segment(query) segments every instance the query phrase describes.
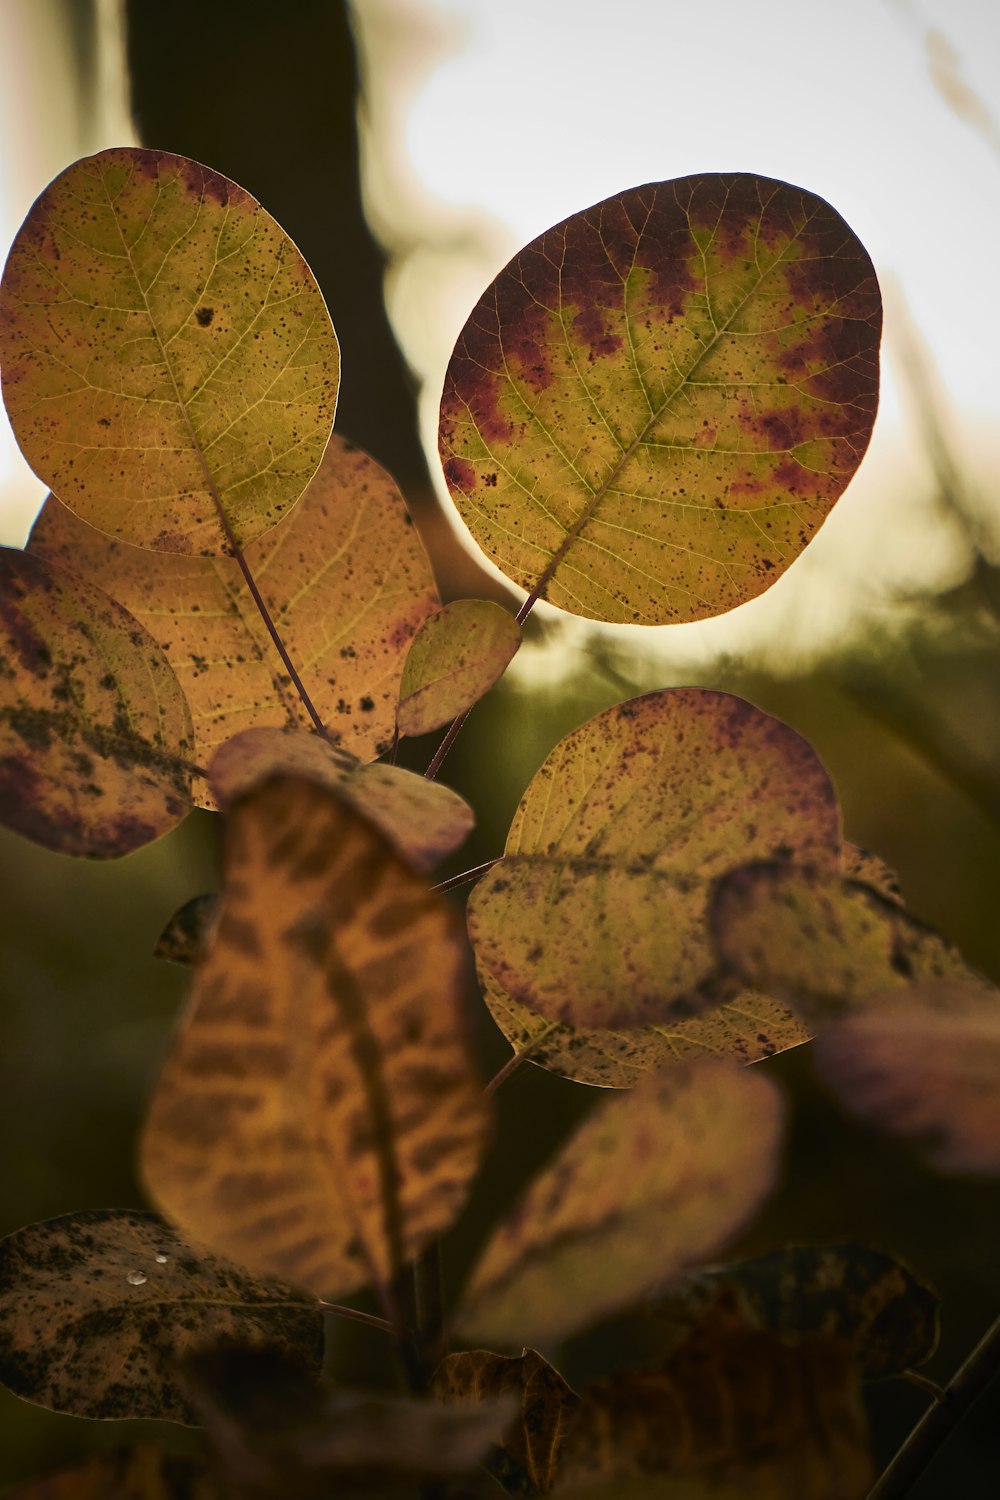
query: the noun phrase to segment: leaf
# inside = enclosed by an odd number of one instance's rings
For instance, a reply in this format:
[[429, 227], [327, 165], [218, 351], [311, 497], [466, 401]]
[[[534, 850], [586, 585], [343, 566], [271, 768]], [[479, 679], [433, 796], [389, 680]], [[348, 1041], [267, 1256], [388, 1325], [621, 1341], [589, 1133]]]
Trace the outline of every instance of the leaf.
[[[399, 684], [410, 638], [438, 601], [429, 562], [414, 531], [395, 482], [372, 459], [334, 435], [317, 474], [293, 509], [265, 536], [245, 548], [243, 553], [284, 643], [330, 733], [344, 749], [368, 761], [392, 742]], [[215, 749], [241, 730], [265, 725], [311, 727], [311, 722], [287, 677], [235, 560], [224, 557], [188, 557], [150, 552], [103, 535], [50, 496], [32, 531], [28, 550], [96, 581], [135, 614], [162, 646], [183, 684], [191, 709], [198, 761], [206, 765]], [[215, 806], [204, 788], [203, 805]]]
[[732, 871], [717, 882], [710, 909], [711, 934], [721, 959], [747, 983], [759, 986], [787, 1001], [810, 1023], [819, 1024], [872, 1001], [879, 992], [900, 989], [918, 981], [948, 977], [976, 977], [957, 951], [905, 909], [898, 899], [887, 897], [860, 882], [842, 879], [828, 869], [788, 866], [782, 862], [762, 861]]
[[556, 1484], [563, 1447], [574, 1423], [581, 1401], [555, 1368], [534, 1350], [527, 1349], [516, 1359], [481, 1350], [448, 1354], [435, 1372], [430, 1391], [442, 1401], [476, 1406], [493, 1398], [513, 1394], [518, 1400], [518, 1416], [502, 1436], [502, 1445], [540, 1493], [549, 1495]]
[[545, 1345], [620, 1307], [655, 1284], [698, 1260], [736, 1233], [775, 1184], [781, 1124], [780, 1097], [764, 1075], [712, 1060], [693, 1068], [647, 1074], [631, 1093], [611, 1098], [593, 1111], [491, 1237], [463, 1298], [457, 1324], [463, 1338], [488, 1342], [526, 1339]]
[[924, 982], [876, 998], [864, 1013], [849, 1017], [822, 1035], [817, 1044], [817, 1064], [823, 1077], [850, 1111], [867, 1122], [920, 1144], [932, 1165], [944, 1172], [1000, 1175], [1000, 992], [985, 983], [952, 977]]
[[670, 689], [637, 698], [599, 714], [556, 746], [530, 784], [510, 828], [504, 858], [476, 885], [467, 916], [478, 962], [511, 998], [553, 1020], [577, 1027], [627, 1028], [684, 1019], [710, 1003], [734, 998], [741, 984], [719, 993], [716, 960], [708, 940], [706, 910], [711, 881], [752, 852], [834, 862], [839, 853], [839, 821], [833, 789], [815, 753], [795, 732], [737, 697], [694, 689]]
[[148, 1443], [98, 1453], [79, 1465], [33, 1481], [11, 1493], [8, 1500], [223, 1500], [215, 1483], [210, 1480], [201, 1461], [166, 1453]]
[[332, 792], [309, 781], [288, 777], [271, 779], [234, 804], [228, 822], [224, 902], [213, 947], [196, 972], [190, 1009], [154, 1095], [141, 1150], [143, 1175], [156, 1202], [190, 1233], [251, 1265], [334, 1296], [373, 1282], [384, 1290], [402, 1266], [455, 1219], [485, 1147], [489, 1117], [466, 1040], [467, 953], [458, 912], [401, 861], [382, 835]]
[[440, 414], [440, 451], [451, 495], [477, 543], [508, 577], [563, 609], [601, 620], [655, 625], [713, 615], [761, 594], [803, 549], [855, 472], [869, 441], [877, 404], [881, 300], [871, 260], [851, 230], [826, 202], [801, 188], [748, 174], [707, 174], [637, 187], [577, 213], [532, 241], [499, 274], [472, 312], [448, 365]]
[[288, 236], [246, 191], [219, 174], [181, 155], [123, 146], [78, 161], [56, 178], [36, 200], [12, 247], [0, 289], [0, 351], [4, 399], [20, 448], [39, 477], [85, 520], [137, 546], [198, 555], [229, 552], [222, 516], [241, 546], [267, 530], [297, 500], [319, 464], [332, 429], [339, 379], [339, 349], [323, 298], [308, 267]]
[[132, 1211], [93, 1211], [67, 1215], [23, 1228], [0, 1242], [0, 1378], [18, 1397], [73, 1415], [104, 1418], [153, 1417], [182, 1423], [192, 1421], [189, 1403], [178, 1382], [174, 1364], [185, 1351], [229, 1337], [250, 1345], [280, 1346], [299, 1365], [318, 1372], [323, 1348], [322, 1314], [311, 1299], [286, 1284], [258, 1277], [183, 1238], [157, 1215]]
[[474, 811], [456, 791], [393, 765], [365, 765], [313, 733], [263, 728], [245, 731], [222, 745], [210, 765], [210, 781], [219, 805], [225, 808], [235, 799], [274, 774], [301, 775], [336, 792], [379, 828], [413, 868], [428, 870], [461, 845], [474, 825]]
[[219, 898], [214, 892], [191, 898], [176, 911], [163, 930], [153, 950], [155, 957], [184, 966], [192, 966], [201, 962], [210, 948], [218, 914]]
[[402, 676], [397, 722], [400, 735], [422, 735], [446, 724], [470, 709], [498, 681], [521, 644], [521, 629], [516, 619], [502, 606], [487, 600], [454, 600], [426, 619], [411, 642]]
[[191, 807], [191, 722], [180, 686], [158, 646], [135, 619], [98, 589], [18, 550], [0, 550], [0, 821], [50, 850], [99, 858], [126, 854], [170, 830]]

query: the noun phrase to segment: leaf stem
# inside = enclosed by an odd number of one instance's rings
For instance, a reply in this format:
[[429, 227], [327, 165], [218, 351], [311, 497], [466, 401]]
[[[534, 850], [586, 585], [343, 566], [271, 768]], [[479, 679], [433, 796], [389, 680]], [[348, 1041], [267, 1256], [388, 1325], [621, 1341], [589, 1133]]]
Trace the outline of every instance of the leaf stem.
[[906, 1439], [869, 1493], [867, 1500], [900, 1500], [908, 1494], [937, 1452], [1000, 1367], [1000, 1318], [998, 1318], [966, 1359], [935, 1403], [931, 1405]]
[[472, 710], [468, 709], [453, 721], [437, 749], [424, 774], [426, 779], [433, 780], [436, 776], [444, 760], [470, 714]]
[[507, 1061], [487, 1084], [484, 1091], [488, 1097], [493, 1095], [502, 1085], [519, 1067], [527, 1059], [527, 1051], [515, 1051]]
[[318, 1306], [324, 1311], [377, 1328], [391, 1335], [395, 1335], [395, 1327], [387, 1320], [347, 1306], [326, 1301], [322, 1299], [317, 1299]]
[[460, 873], [436, 885], [432, 889], [439, 892], [447, 891], [477, 879], [502, 861], [503, 856], [497, 856], [477, 866]]

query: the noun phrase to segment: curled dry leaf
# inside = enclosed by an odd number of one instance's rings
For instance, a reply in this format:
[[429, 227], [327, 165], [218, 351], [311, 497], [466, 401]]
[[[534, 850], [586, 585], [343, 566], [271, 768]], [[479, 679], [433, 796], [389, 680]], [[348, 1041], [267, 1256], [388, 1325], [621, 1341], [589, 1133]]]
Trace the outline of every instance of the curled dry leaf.
[[13, 244], [0, 288], [0, 351], [4, 400], [20, 445], [33, 470], [83, 519], [135, 545], [197, 555], [229, 551], [222, 515], [241, 546], [265, 531], [295, 502], [317, 469], [332, 429], [339, 379], [339, 349], [323, 298], [304, 259], [282, 229], [247, 192], [225, 177], [185, 157], [124, 146], [78, 161], [56, 178], [35, 202]]
[[[394, 480], [371, 459], [334, 435], [317, 474], [296, 506], [265, 536], [244, 548], [245, 558], [291, 658], [332, 738], [345, 750], [367, 761], [386, 749], [393, 737], [399, 683], [410, 638], [439, 601], [431, 568]], [[234, 558], [158, 554], [102, 534], [50, 496], [31, 533], [29, 551], [96, 581], [140, 620], [161, 645], [181, 681], [192, 711], [197, 759], [204, 765], [223, 742], [243, 730], [256, 726], [307, 727], [312, 724], [284, 670]], [[205, 787], [203, 805], [215, 806]]]
[[200, 1460], [170, 1454], [155, 1446], [142, 1444], [98, 1453], [84, 1463], [31, 1482], [10, 1493], [9, 1500], [226, 1500]]
[[191, 898], [176, 911], [162, 931], [153, 950], [155, 957], [184, 966], [192, 966], [200, 963], [210, 949], [218, 914], [219, 898], [214, 892]]
[[500, 605], [487, 600], [458, 600], [447, 604], [426, 619], [412, 641], [403, 671], [397, 715], [398, 732], [405, 735], [420, 735], [441, 727], [471, 708], [498, 681], [521, 644], [521, 629], [516, 619]]
[[732, 608], [768, 588], [804, 547], [856, 471], [869, 441], [877, 404], [881, 301], [871, 259], [842, 218], [823, 200], [795, 186], [747, 174], [706, 174], [637, 187], [579, 212], [532, 241], [503, 269], [472, 312], [449, 363], [441, 405], [440, 450], [451, 495], [477, 542], [507, 576], [562, 608], [600, 620], [647, 624], [697, 619]]
[[985, 983], [953, 978], [927, 981], [872, 998], [863, 1013], [846, 1019], [822, 1034], [817, 1044], [817, 1064], [822, 1075], [844, 1104], [863, 1120], [920, 1144], [932, 1165], [945, 1172], [1000, 1175], [1000, 991]]
[[487, 1143], [488, 1116], [467, 1041], [468, 958], [458, 913], [409, 868], [378, 831], [329, 790], [308, 780], [280, 776], [263, 784], [231, 807], [228, 823], [224, 901], [212, 950], [197, 970], [190, 1010], [156, 1088], [142, 1143], [142, 1170], [155, 1201], [190, 1233], [249, 1264], [334, 1296], [372, 1282], [384, 1290], [403, 1265], [453, 1222]]
[[312, 732], [260, 728], [248, 730], [226, 742], [214, 756], [209, 768], [210, 784], [221, 808], [273, 775], [302, 775], [336, 792], [378, 827], [414, 868], [427, 871], [460, 846], [474, 825], [474, 811], [456, 791], [389, 764], [366, 765]]
[[753, 852], [834, 864], [839, 857], [839, 818], [832, 786], [814, 751], [795, 732], [736, 696], [694, 689], [670, 689], [628, 701], [598, 715], [557, 745], [530, 784], [512, 823], [503, 859], [478, 883], [468, 906], [469, 929], [479, 963], [510, 998], [550, 1019], [580, 1028], [628, 1028], [682, 1019], [714, 1002], [733, 999], [742, 986], [721, 987], [705, 920], [711, 881]]
[[158, 645], [131, 615], [97, 588], [21, 551], [0, 548], [0, 821], [38, 843], [64, 853], [100, 857], [123, 855], [167, 832], [185, 816], [190, 807], [192, 722], [180, 686]]
[[773, 1084], [760, 1073], [713, 1060], [688, 1069], [647, 1074], [631, 1093], [614, 1097], [597, 1108], [528, 1189], [520, 1203], [492, 1235], [462, 1300], [457, 1324], [463, 1337], [506, 1343], [525, 1338], [544, 1345], [604, 1316], [718, 1247], [745, 1223], [775, 1183], [782, 1105]]
[[549, 1494], [557, 1482], [563, 1449], [575, 1421], [581, 1400], [552, 1365], [534, 1350], [525, 1349], [519, 1357], [501, 1356], [485, 1349], [449, 1354], [436, 1370], [431, 1387], [432, 1393], [445, 1402], [477, 1406], [501, 1396], [515, 1396], [518, 1403], [517, 1416], [505, 1431], [496, 1433], [495, 1438], [541, 1494]]
[[178, 1381], [176, 1361], [188, 1350], [226, 1339], [279, 1348], [298, 1365], [318, 1373], [323, 1354], [323, 1314], [309, 1296], [272, 1278], [263, 1279], [187, 1240], [155, 1214], [127, 1211], [94, 1211], [63, 1216], [21, 1229], [0, 1242], [0, 1379], [21, 1398], [74, 1415], [99, 1418], [152, 1417], [179, 1422], [193, 1421], [188, 1400]]

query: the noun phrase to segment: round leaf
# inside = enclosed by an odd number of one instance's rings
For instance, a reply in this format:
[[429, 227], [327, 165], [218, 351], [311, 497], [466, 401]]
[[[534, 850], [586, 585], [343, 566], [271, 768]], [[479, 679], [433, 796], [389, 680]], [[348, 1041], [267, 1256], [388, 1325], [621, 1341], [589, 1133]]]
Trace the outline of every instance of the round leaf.
[[532, 241], [501, 272], [471, 313], [448, 367], [441, 407], [440, 450], [450, 492], [478, 544], [511, 579], [566, 610], [602, 620], [648, 624], [703, 618], [742, 603], [768, 588], [804, 547], [856, 471], [870, 438], [877, 404], [881, 301], [871, 259], [831, 205], [801, 188], [747, 174], [707, 174], [637, 187], [576, 214]]
[[35, 202], [13, 245], [0, 289], [0, 352], [4, 398], [20, 447], [36, 473], [85, 520], [136, 545], [192, 554], [228, 551], [220, 510], [241, 545], [268, 529], [298, 498], [318, 466], [332, 429], [339, 378], [339, 349], [323, 298], [307, 265], [284, 231], [243, 188], [192, 160], [158, 151], [122, 146], [79, 161], [58, 176]]
[[483, 600], [459, 600], [448, 604], [435, 614], [428, 617], [412, 641], [403, 671], [397, 719], [400, 734], [420, 735], [446, 724], [471, 708], [498, 681], [521, 644], [521, 630], [515, 618], [498, 604]]

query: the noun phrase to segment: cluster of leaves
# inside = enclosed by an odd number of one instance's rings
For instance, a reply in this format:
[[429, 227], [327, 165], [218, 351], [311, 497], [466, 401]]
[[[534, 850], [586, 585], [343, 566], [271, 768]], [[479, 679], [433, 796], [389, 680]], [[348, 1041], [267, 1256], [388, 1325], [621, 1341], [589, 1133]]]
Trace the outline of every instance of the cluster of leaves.
[[[797, 1248], [758, 1262], [698, 1272], [751, 1218], [777, 1180], [785, 1111], [774, 1081], [750, 1064], [815, 1035], [821, 1071], [851, 1110], [929, 1145], [941, 1167], [999, 1172], [997, 993], [905, 908], [885, 867], [842, 839], [836, 798], [820, 760], [796, 733], [739, 698], [692, 688], [655, 692], [605, 711], [557, 745], [526, 790], [501, 856], [475, 885], [467, 918], [427, 873], [469, 833], [473, 809], [434, 778], [466, 714], [506, 670], [537, 600], [603, 620], [663, 625], [728, 609], [765, 589], [804, 547], [861, 462], [877, 407], [880, 295], [868, 255], [838, 214], [809, 192], [750, 175], [701, 176], [629, 190], [556, 226], [515, 256], [473, 310], [449, 365], [439, 424], [443, 468], [458, 509], [484, 551], [528, 594], [518, 616], [480, 600], [442, 606], [393, 480], [331, 431], [340, 371], [337, 341], [312, 273], [279, 227], [243, 189], [192, 161], [124, 148], [76, 163], [41, 194], [12, 248], [0, 295], [3, 396], [25, 455], [53, 489], [25, 549], [0, 553], [0, 817], [23, 835], [69, 855], [119, 856], [169, 831], [194, 804], [221, 812], [227, 838], [222, 892], [192, 900], [167, 927], [160, 951], [195, 968], [190, 1002], [152, 1098], [140, 1146], [140, 1174], [159, 1213], [81, 1213], [23, 1229], [0, 1244], [0, 1377], [21, 1397], [85, 1417], [153, 1416], [205, 1425], [213, 1457], [207, 1468], [139, 1447], [29, 1489], [31, 1496], [296, 1495], [517, 1493], [851, 1500], [872, 1478], [858, 1386], [920, 1364], [937, 1341], [934, 1296], [896, 1259], [856, 1246]], [[476, 969], [484, 1002], [521, 1060], [609, 1091], [493, 1230], [457, 1302], [427, 1300], [436, 1246], [461, 1213], [491, 1137], [491, 1104], [469, 1046]], [[547, 1359], [575, 1331], [636, 1305], [663, 1334], [656, 1359], [577, 1394]], [[396, 1339], [411, 1393], [379, 1396], [328, 1388], [320, 1378], [325, 1314], [363, 1319]], [[423, 778], [394, 765], [395, 743], [451, 724]], [[330, 1303], [369, 1291], [379, 1314]]]

